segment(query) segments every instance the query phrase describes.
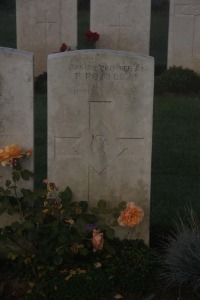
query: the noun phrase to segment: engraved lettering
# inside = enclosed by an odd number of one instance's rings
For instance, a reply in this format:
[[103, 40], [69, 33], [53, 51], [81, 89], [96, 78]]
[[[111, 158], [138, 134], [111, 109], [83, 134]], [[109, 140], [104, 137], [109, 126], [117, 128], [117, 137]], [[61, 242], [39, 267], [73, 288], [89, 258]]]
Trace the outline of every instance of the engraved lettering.
[[91, 74], [90, 73], [86, 73], [86, 79], [90, 78], [91, 76]]
[[99, 75], [98, 73], [94, 73], [92, 76], [93, 79], [96, 80], [98, 79]]
[[[127, 72], [131, 72], [133, 69], [134, 68], [130, 65], [109, 65], [105, 64], [91, 65], [81, 65], [71, 64], [69, 67], [70, 70], [81, 70], [92, 71], [92, 70], [97, 72], [100, 71], [110, 71], [121, 70]], [[133, 64], [136, 68], [137, 69], [138, 69], [138, 65]]]
[[118, 74], [114, 74], [114, 80], [119, 80], [120, 79], [120, 75]]
[[75, 73], [75, 79], [78, 79], [81, 75], [81, 73]]

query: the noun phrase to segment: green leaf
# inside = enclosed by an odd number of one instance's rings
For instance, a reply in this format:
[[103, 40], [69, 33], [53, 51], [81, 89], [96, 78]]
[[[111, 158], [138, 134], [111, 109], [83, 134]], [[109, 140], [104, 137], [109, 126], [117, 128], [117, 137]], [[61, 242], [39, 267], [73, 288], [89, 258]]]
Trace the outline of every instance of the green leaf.
[[82, 209], [82, 212], [86, 212], [88, 208], [88, 203], [85, 201], [81, 201], [80, 200], [79, 205]]
[[10, 187], [11, 183], [11, 181], [10, 180], [6, 180], [6, 187]]
[[126, 207], [127, 202], [125, 201], [123, 201], [119, 203], [118, 206], [119, 211], [120, 210], [124, 210]]
[[97, 222], [97, 217], [95, 215], [89, 214], [83, 214], [82, 216], [83, 220], [87, 223], [92, 223], [93, 224]]
[[100, 210], [105, 209], [107, 205], [106, 201], [101, 199], [101, 200], [98, 201], [97, 206]]
[[107, 230], [106, 230], [105, 234], [108, 239], [113, 239], [115, 234], [115, 233], [114, 229], [110, 228]]
[[7, 208], [5, 207], [0, 207], [0, 215], [6, 212]]
[[59, 197], [61, 198], [64, 209], [66, 204], [68, 207], [68, 204], [70, 201], [72, 197], [72, 193], [69, 187], [67, 187], [64, 191], [59, 193]]
[[33, 176], [33, 173], [28, 170], [25, 169], [21, 171], [20, 174], [22, 178], [26, 181], [28, 181], [30, 178], [31, 177]]
[[21, 192], [24, 197], [28, 197], [32, 195], [32, 191], [29, 189], [22, 188], [21, 191]]
[[89, 250], [86, 248], [81, 248], [79, 251], [79, 253], [83, 256], [87, 256], [89, 254]]
[[116, 253], [115, 249], [107, 243], [105, 241], [104, 245], [104, 249], [108, 251], [111, 255], [115, 255]]
[[11, 188], [3, 191], [3, 195], [6, 196], [10, 195], [11, 193], [10, 189], [12, 189], [12, 187], [9, 187]]
[[112, 222], [111, 226], [118, 226], [119, 224], [117, 220], [116, 220]]
[[99, 208], [95, 207], [94, 207], [90, 209], [91, 213], [95, 215], [97, 215], [101, 212], [99, 212]]
[[53, 259], [54, 265], [58, 266], [62, 264], [63, 262], [63, 257], [61, 256], [57, 256], [59, 255], [55, 256], [54, 257]]
[[62, 244], [67, 243], [69, 239], [69, 232], [67, 232], [65, 233], [67, 234], [63, 233], [58, 236], [58, 242]]
[[101, 214], [111, 214], [113, 211], [113, 209], [111, 209], [105, 208], [107, 209], [102, 209], [101, 212]]
[[29, 230], [34, 228], [35, 227], [33, 223], [30, 221], [25, 221], [23, 224], [24, 229], [25, 229]]
[[20, 173], [18, 171], [14, 170], [12, 173], [12, 178], [14, 182], [15, 182], [19, 181], [20, 177]]
[[56, 249], [56, 253], [59, 255], [57, 256], [64, 255], [65, 251], [66, 250], [62, 247], [60, 247]]

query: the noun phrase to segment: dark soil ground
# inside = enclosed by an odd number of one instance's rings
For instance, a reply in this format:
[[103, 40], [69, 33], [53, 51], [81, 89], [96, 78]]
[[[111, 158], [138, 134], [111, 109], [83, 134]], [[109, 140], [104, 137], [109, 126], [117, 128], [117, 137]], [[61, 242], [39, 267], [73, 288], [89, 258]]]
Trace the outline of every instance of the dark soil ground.
[[[143, 295], [129, 294], [126, 295], [122, 294], [123, 300], [200, 300], [200, 290], [199, 294], [192, 289], [192, 287], [186, 287], [178, 288], [180, 287], [167, 288], [166, 285], [161, 276], [161, 269], [158, 265], [153, 271], [147, 283], [147, 289]], [[25, 291], [24, 284], [18, 279], [12, 279], [8, 277], [8, 266], [4, 259], [0, 259], [0, 300], [22, 300], [24, 296]], [[160, 236], [157, 232], [156, 234], [151, 236], [150, 248], [154, 250], [159, 256], [162, 252], [160, 245]], [[113, 293], [101, 300], [108, 300], [121, 299], [114, 297], [119, 293]], [[81, 295], [79, 299], [81, 300]], [[35, 300], [40, 300], [39, 298]]]
[[[124, 300], [200, 300], [200, 295], [197, 295], [192, 289], [166, 288], [164, 284], [161, 280], [159, 274], [159, 270], [156, 270], [151, 278], [149, 278], [149, 285], [146, 291], [145, 295], [136, 295], [132, 294], [128, 295], [122, 295]], [[22, 300], [24, 295], [24, 287], [22, 283], [18, 279], [13, 280], [6, 278], [5, 274], [1, 274], [0, 279], [0, 300]], [[107, 300], [118, 299], [114, 297], [119, 293], [113, 293], [101, 300]], [[81, 295], [79, 299], [81, 300]], [[36, 299], [39, 300], [41, 299]]]

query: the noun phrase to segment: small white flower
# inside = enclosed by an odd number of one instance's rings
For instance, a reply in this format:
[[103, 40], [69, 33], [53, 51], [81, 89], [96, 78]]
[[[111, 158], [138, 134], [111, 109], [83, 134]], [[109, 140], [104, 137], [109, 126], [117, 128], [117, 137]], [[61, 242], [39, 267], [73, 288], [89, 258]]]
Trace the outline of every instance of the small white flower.
[[116, 294], [114, 297], [114, 299], [123, 299], [123, 296], [120, 294]]
[[97, 262], [93, 265], [95, 265], [95, 268], [100, 268], [102, 266], [100, 262]]

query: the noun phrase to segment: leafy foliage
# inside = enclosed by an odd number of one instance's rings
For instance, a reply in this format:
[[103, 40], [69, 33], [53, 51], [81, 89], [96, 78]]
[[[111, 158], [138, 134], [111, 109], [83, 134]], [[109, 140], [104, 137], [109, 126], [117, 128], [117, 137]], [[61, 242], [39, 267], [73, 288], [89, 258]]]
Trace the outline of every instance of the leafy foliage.
[[[81, 299], [86, 300], [100, 300], [104, 296], [118, 291], [124, 295], [135, 292], [138, 295], [144, 293], [147, 287], [148, 277], [150, 276], [155, 260], [155, 256], [142, 241], [135, 240], [125, 240], [121, 241], [114, 238], [111, 242], [114, 249], [116, 250], [115, 255], [109, 255], [105, 252], [93, 253], [87, 256], [84, 260], [79, 257], [75, 263], [79, 265], [79, 269], [75, 264], [72, 270], [63, 269], [62, 274], [54, 274], [53, 276], [45, 277], [44, 294], [48, 295], [48, 299], [54, 299], [63, 300], [67, 299], [72, 300], [79, 300], [81, 294]], [[28, 295], [26, 299], [37, 299], [37, 293], [39, 292], [34, 289], [31, 294]], [[99, 267], [95, 267], [98, 263]]]
[[121, 241], [118, 239], [113, 239], [111, 243], [113, 248], [115, 249], [115, 255], [109, 257], [104, 263], [104, 268], [108, 273], [108, 277], [113, 277], [113, 285], [115, 290], [124, 294], [131, 293], [136, 293], [138, 294], [143, 292], [146, 290], [148, 278], [151, 272], [155, 266], [156, 257], [154, 253], [147, 247], [142, 240], [131, 240], [125, 239]]
[[[129, 221], [130, 225], [126, 225], [129, 233], [129, 229], [134, 230], [133, 226], [137, 225], [143, 219], [143, 210], [135, 206], [133, 202], [121, 202], [115, 207], [110, 208], [104, 199], [99, 200], [96, 207], [89, 209], [87, 201], [74, 201], [72, 192], [68, 186], [62, 191], [53, 183], [46, 179], [42, 182], [48, 186], [44, 189], [32, 191], [24, 188], [19, 188], [19, 181], [28, 180], [34, 175], [23, 167], [22, 161], [31, 156], [32, 150], [23, 151], [19, 145], [10, 145], [0, 150], [0, 162], [3, 167], [9, 167], [11, 171], [11, 180], [6, 180], [5, 186], [0, 187], [0, 215], [4, 213], [17, 216], [10, 225], [0, 228], [0, 247], [5, 250], [5, 254], [9, 267], [9, 275], [23, 283], [24, 292], [20, 299], [80, 299], [80, 294], [82, 299], [101, 299], [109, 290], [120, 289], [124, 291], [132, 286], [133, 281], [137, 283], [138, 290], [142, 289], [137, 282], [137, 278], [144, 281], [143, 274], [149, 270], [147, 261], [143, 256], [148, 257], [146, 252], [148, 248], [140, 241], [132, 243], [132, 241], [120, 241], [115, 238], [115, 227], [120, 225], [122, 221]], [[124, 282], [129, 281], [129, 286]], [[125, 277], [125, 281], [120, 279]]]
[[187, 68], [177, 67], [173, 66], [159, 76], [155, 78], [155, 93], [158, 94], [170, 93], [183, 94], [196, 94], [200, 92], [200, 76], [192, 70], [191, 70]]

